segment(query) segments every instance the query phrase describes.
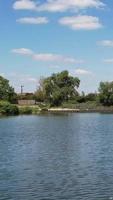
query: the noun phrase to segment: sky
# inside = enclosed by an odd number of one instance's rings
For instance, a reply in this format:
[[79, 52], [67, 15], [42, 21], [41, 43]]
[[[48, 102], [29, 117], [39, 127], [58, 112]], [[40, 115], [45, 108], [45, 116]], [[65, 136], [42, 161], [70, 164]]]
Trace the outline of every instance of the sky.
[[46, 77], [54, 73], [60, 72], [67, 69], [72, 76], [79, 77], [81, 82], [79, 91], [85, 91], [85, 93], [98, 91], [99, 81], [113, 81], [113, 11], [112, 13], [113, 5], [113, 0], [0, 0], [0, 75], [8, 79], [18, 93], [22, 84], [24, 87], [24, 92], [34, 92], [38, 86], [38, 84], [40, 77]]

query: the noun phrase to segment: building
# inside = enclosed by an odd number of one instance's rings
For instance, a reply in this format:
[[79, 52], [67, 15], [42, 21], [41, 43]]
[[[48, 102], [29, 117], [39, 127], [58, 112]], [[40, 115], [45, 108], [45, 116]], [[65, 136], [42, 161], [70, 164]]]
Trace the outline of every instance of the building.
[[18, 104], [21, 105], [35, 105], [36, 103], [36, 102], [33, 98], [34, 94], [32, 93], [21, 93], [23, 94], [18, 94]]
[[36, 103], [36, 101], [34, 100], [27, 100], [23, 99], [25, 100], [18, 100], [18, 104], [21, 105], [35, 105]]

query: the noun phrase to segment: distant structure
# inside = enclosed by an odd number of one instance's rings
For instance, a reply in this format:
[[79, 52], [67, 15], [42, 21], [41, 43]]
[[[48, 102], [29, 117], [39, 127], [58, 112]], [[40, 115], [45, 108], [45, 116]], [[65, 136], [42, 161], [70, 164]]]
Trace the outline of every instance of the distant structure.
[[24, 93], [23, 90], [24, 86], [22, 84], [21, 87], [21, 92], [22, 93], [18, 94], [18, 104], [22, 106], [26, 106], [24, 105], [28, 106], [26, 105], [30, 106], [31, 104], [31, 106], [36, 104], [36, 102], [33, 98], [33, 93]]
[[36, 101], [34, 100], [18, 100], [18, 104], [22, 106], [28, 105], [29, 107], [31, 105], [32, 106], [36, 104]]
[[21, 96], [23, 94], [23, 90], [24, 86], [22, 84], [21, 86]]

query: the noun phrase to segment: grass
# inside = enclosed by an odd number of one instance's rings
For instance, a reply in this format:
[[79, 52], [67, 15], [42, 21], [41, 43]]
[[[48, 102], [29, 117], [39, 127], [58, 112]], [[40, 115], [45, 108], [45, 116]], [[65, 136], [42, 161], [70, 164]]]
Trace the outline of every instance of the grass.
[[[75, 109], [79, 109], [81, 113], [82, 112], [103, 112], [101, 113], [109, 112], [113, 113], [113, 106], [107, 107], [103, 106], [96, 102], [90, 101], [91, 102], [81, 103], [76, 103], [75, 101], [72, 101], [68, 102], [64, 102], [61, 106], [57, 107], [51, 107], [53, 108], [57, 108], [55, 109], [60, 108]], [[32, 105], [24, 106], [17, 105], [16, 107], [18, 108], [18, 114], [24, 115], [39, 114], [43, 112], [47, 112], [49, 108], [51, 108], [49, 104], [42, 104], [38, 105], [30, 106]], [[7, 115], [7, 111], [9, 115], [12, 114], [12, 116], [14, 112], [12, 112], [11, 107], [12, 109], [12, 105], [10, 105], [10, 110], [9, 107], [9, 103], [8, 106], [6, 104], [2, 104], [6, 107], [4, 108], [2, 105], [0, 114], [2, 115], [6, 113]], [[57, 110], [56, 111], [57, 113]]]

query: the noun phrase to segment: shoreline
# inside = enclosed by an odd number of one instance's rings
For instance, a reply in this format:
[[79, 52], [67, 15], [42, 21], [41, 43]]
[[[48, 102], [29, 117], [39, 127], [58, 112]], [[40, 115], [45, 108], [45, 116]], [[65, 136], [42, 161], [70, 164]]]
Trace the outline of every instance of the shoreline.
[[109, 114], [113, 114], [113, 107], [105, 107], [89, 108], [78, 108], [80, 109], [76, 108], [64, 108], [60, 107], [56, 108], [52, 107], [54, 108], [42, 108], [35, 106], [18, 106], [19, 110], [19, 113], [17, 114], [7, 114], [3, 113], [5, 114], [0, 113], [0, 117], [10, 116], [14, 116], [29, 115], [33, 115], [48, 114], [69, 113], [100, 113], [105, 114], [103, 113]]
[[101, 107], [98, 106], [96, 109], [96, 107], [92, 108], [94, 107], [90, 108], [71, 108], [65, 107], [67, 108], [57, 107], [53, 107], [49, 108], [45, 107], [46, 108], [41, 108], [37, 106], [19, 106], [21, 110], [22, 109], [23, 111], [23, 108], [27, 108], [32, 110], [32, 113], [30, 114], [34, 114], [45, 113], [43, 112], [48, 113], [66, 113], [64, 112], [73, 113], [94, 113], [92, 112], [96, 113], [94, 112], [101, 113], [113, 113], [113, 106], [111, 107], [103, 107], [99, 106]]
[[113, 113], [113, 109], [109, 109], [111, 108], [107, 109], [109, 108], [101, 109], [77, 109], [63, 108], [57, 108], [59, 109], [55, 108], [50, 108], [52, 109], [48, 109], [47, 112], [52, 113], [61, 113], [65, 112], [72, 113]]
[[51, 112], [80, 112], [80, 109], [76, 109], [64, 108], [51, 108], [46, 111]]

